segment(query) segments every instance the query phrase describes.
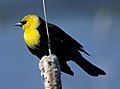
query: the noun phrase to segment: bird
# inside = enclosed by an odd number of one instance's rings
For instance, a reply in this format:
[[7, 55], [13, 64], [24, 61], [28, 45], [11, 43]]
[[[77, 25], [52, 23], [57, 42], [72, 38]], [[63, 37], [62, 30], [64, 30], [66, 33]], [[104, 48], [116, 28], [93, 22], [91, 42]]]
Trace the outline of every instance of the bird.
[[[88, 74], [96, 77], [100, 75], [106, 75], [106, 72], [100, 68], [96, 66], [83, 57], [81, 53], [82, 52], [90, 56], [90, 54], [84, 50], [84, 47], [77, 41], [69, 35], [66, 33], [59, 27], [53, 24], [47, 22], [49, 35], [50, 39], [50, 45], [51, 53], [56, 55], [60, 64], [60, 71], [61, 71], [69, 75], [73, 76], [74, 74], [74, 73], [69, 66], [68, 67], [67, 61], [72, 61], [74, 62]], [[46, 28], [46, 22], [39, 16], [34, 14], [31, 14], [24, 16], [22, 20], [14, 25], [16, 26], [20, 26], [23, 30], [24, 34], [23, 35], [24, 41], [27, 46], [29, 50], [32, 54], [37, 56], [40, 60], [43, 56], [48, 55], [49, 55], [49, 53], [48, 48], [49, 50], [48, 42], [48, 38]]]

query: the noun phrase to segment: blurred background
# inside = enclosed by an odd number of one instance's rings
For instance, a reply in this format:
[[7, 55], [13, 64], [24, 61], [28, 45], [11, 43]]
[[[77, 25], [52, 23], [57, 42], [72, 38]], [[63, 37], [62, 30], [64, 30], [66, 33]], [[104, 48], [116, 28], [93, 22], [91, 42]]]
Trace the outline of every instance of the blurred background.
[[[88, 60], [99, 67], [103, 69], [107, 72], [106, 76], [95, 77], [91, 77], [80, 68], [76, 64], [72, 62], [68, 62], [75, 74], [74, 78], [66, 74], [62, 73], [62, 81], [63, 89], [120, 89], [120, 33], [120, 0], [46, 0], [47, 8], [47, 15], [48, 21], [61, 27], [64, 31], [70, 35], [83, 45], [87, 51], [92, 55], [89, 57], [83, 54]], [[30, 14], [37, 14], [43, 18], [42, 0], [5, 0], [0, 0], [0, 89], [43, 89], [43, 79], [40, 75], [40, 72], [38, 68], [38, 58], [32, 55], [28, 50], [24, 42], [23, 37], [23, 32], [20, 27], [15, 27], [13, 23], [19, 22], [25, 15]]]

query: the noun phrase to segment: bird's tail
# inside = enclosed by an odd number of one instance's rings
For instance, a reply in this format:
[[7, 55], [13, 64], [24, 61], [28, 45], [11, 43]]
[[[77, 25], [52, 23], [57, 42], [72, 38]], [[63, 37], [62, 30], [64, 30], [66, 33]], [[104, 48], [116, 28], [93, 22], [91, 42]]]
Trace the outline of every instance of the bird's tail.
[[93, 76], [106, 75], [106, 73], [101, 69], [97, 67], [88, 61], [84, 58], [82, 56], [79, 52], [79, 55], [77, 52], [77, 55], [76, 55], [74, 60], [73, 61], [77, 64], [86, 72], [90, 75]]

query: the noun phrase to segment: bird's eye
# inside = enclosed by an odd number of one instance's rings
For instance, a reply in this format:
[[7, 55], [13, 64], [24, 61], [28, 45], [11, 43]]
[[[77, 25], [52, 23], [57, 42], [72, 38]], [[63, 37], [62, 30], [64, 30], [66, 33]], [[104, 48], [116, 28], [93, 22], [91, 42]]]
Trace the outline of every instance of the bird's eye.
[[27, 21], [21, 21], [20, 23], [23, 25], [27, 23]]

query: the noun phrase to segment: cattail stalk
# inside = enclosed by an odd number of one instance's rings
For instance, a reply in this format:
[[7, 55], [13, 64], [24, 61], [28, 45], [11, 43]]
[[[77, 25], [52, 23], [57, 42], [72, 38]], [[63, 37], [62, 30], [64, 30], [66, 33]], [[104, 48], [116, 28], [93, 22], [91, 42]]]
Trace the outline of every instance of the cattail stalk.
[[62, 89], [61, 80], [60, 65], [58, 60], [56, 56], [54, 55], [51, 55], [47, 56], [43, 56], [39, 63], [39, 68], [41, 71], [41, 76], [45, 77], [44, 78], [44, 85], [45, 89]]

